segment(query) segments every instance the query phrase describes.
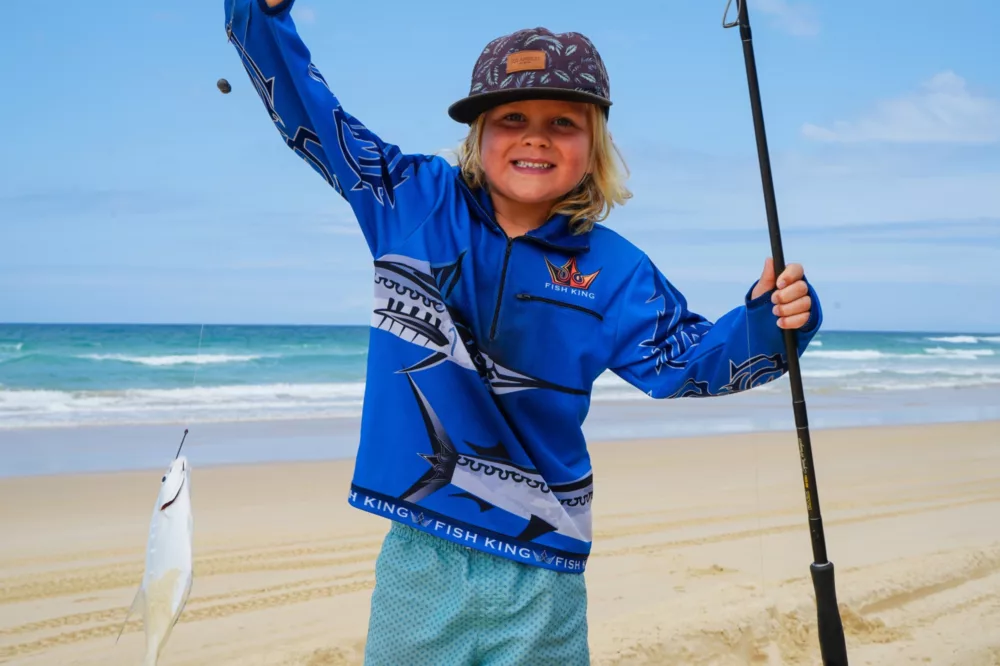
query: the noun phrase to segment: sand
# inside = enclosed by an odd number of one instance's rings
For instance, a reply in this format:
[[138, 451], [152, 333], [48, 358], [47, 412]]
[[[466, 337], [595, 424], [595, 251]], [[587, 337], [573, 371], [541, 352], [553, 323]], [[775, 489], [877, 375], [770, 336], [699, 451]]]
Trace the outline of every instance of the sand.
[[[812, 559], [794, 434], [780, 433], [593, 444], [596, 479], [594, 552], [588, 569], [590, 636], [594, 664], [819, 664], [809, 564]], [[914, 664], [988, 666], [1000, 665], [1000, 422], [813, 431], [820, 497], [852, 664]], [[191, 599], [162, 656], [161, 665], [318, 665], [361, 664], [374, 562], [387, 522], [345, 505], [352, 461], [199, 468], [193, 459], [192, 495], [196, 525], [195, 579]], [[0, 483], [0, 662], [22, 664], [138, 664], [143, 650], [141, 619], [131, 618], [117, 646], [114, 641], [141, 576], [146, 533], [160, 471], [3, 479]]]

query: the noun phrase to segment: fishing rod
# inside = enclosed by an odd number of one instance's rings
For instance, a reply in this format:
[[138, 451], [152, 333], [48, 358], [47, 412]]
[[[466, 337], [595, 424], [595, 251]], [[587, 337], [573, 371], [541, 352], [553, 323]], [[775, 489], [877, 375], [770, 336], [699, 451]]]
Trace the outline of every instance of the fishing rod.
[[[796, 331], [789, 329], [783, 329], [795, 421], [814, 561], [810, 567], [816, 601], [820, 650], [824, 666], [846, 666], [848, 662], [844, 631], [837, 601], [833, 562], [828, 561], [816, 480], [802, 379], [800, 371]], [[779, 276], [785, 269], [785, 265], [759, 87], [746, 0], [736, 0], [738, 16], [736, 21], [727, 22], [732, 0], [727, 0], [723, 18], [723, 28], [739, 27], [743, 48], [770, 239], [775, 276]]]

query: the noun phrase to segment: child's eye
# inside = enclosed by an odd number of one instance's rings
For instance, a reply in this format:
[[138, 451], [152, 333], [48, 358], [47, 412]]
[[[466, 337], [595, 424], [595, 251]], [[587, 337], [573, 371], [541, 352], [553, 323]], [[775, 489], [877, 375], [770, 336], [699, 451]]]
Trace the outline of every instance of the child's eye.
[[571, 119], [563, 117], [560, 118], [557, 118], [554, 122], [564, 127], [571, 127], [576, 126]]
[[515, 112], [513, 112], [504, 116], [504, 120], [518, 122], [525, 120], [523, 114]]

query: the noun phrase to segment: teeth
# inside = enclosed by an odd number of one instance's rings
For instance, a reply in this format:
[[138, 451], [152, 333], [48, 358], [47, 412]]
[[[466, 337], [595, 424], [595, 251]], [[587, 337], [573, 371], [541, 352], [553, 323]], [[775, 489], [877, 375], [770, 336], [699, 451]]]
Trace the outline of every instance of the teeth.
[[553, 165], [549, 163], [534, 162], [522, 161], [515, 161], [515, 165], [519, 167], [527, 168], [531, 168], [542, 169], [551, 168]]

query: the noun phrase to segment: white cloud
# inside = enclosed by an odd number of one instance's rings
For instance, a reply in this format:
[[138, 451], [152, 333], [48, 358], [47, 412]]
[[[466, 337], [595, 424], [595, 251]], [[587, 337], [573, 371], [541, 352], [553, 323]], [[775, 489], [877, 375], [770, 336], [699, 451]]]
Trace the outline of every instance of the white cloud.
[[308, 6], [304, 6], [300, 4], [294, 5], [292, 10], [293, 18], [297, 23], [308, 24], [315, 24], [317, 16], [315, 9]]
[[[758, 12], [770, 16], [777, 27], [782, 30], [796, 36], [812, 36], [819, 33], [820, 27], [815, 7], [802, 2], [791, 2], [787, 0], [753, 0], [751, 4], [752, 12]], [[751, 23], [753, 18], [751, 14]]]
[[905, 143], [949, 143], [982, 144], [1000, 141], [1000, 101], [969, 90], [964, 79], [951, 71], [944, 71], [925, 81], [917, 91], [908, 95], [879, 102], [874, 110], [856, 121], [838, 121], [828, 128], [806, 123], [802, 128], [803, 135], [814, 140], [830, 142], [856, 142], [875, 141]]

